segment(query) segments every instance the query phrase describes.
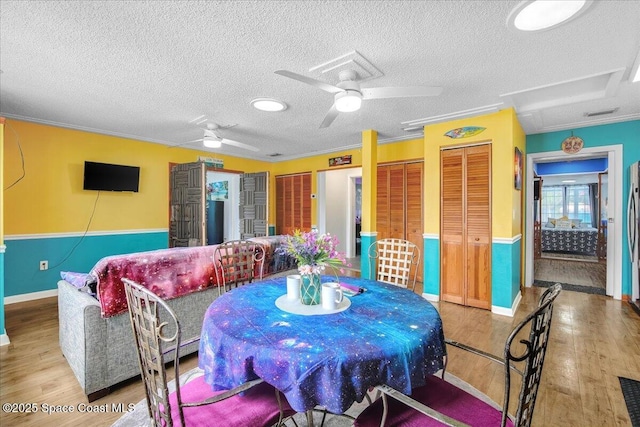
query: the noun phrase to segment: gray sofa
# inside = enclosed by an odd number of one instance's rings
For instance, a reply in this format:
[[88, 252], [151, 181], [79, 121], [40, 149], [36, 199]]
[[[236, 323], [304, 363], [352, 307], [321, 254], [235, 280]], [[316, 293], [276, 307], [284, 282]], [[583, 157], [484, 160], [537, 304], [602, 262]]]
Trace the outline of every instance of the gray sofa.
[[[88, 399], [91, 402], [109, 393], [111, 386], [140, 374], [137, 352], [127, 312], [107, 318], [102, 318], [100, 304], [97, 299], [65, 281], [61, 279], [58, 284], [59, 342], [62, 351]], [[183, 341], [200, 335], [204, 314], [209, 305], [216, 299], [219, 293], [217, 286], [205, 290], [188, 294], [168, 301], [181, 323]], [[197, 342], [183, 348], [181, 355], [191, 354], [199, 349]]]

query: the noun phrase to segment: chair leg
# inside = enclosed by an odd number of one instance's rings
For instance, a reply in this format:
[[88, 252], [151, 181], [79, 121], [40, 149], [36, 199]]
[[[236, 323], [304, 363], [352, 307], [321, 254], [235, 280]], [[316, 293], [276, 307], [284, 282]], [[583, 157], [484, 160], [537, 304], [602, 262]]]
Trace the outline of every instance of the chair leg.
[[383, 413], [381, 419], [380, 427], [384, 427], [388, 413], [388, 402], [387, 397], [385, 393], [382, 393], [383, 409]]

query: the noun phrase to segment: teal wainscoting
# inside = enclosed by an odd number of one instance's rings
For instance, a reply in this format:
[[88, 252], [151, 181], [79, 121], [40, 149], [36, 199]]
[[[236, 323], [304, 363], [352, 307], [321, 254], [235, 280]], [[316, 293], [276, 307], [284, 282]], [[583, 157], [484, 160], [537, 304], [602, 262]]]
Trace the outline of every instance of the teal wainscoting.
[[513, 315], [512, 308], [515, 309], [514, 304], [519, 295], [521, 278], [521, 236], [519, 235], [511, 239], [507, 239], [494, 238], [492, 245], [492, 303], [493, 311], [502, 314], [506, 314]]
[[375, 272], [371, 271], [369, 264], [368, 255], [368, 249], [372, 243], [374, 243], [377, 239], [377, 232], [361, 232], [361, 257], [360, 264], [361, 272], [360, 274], [362, 278], [373, 279], [375, 278]]
[[[147, 251], [168, 248], [168, 230], [138, 230], [124, 232], [107, 232], [88, 234], [86, 236], [66, 234], [5, 236], [6, 251], [5, 256], [4, 297], [13, 296], [57, 289], [57, 285], [61, 271], [88, 272], [101, 258], [111, 255]], [[48, 270], [42, 271], [38, 268], [44, 259], [48, 262]]]
[[423, 243], [423, 294], [426, 294], [427, 299], [434, 301], [438, 301], [440, 297], [440, 247], [439, 236], [425, 235]]
[[[520, 270], [521, 238], [518, 236], [512, 239], [506, 239], [494, 238], [492, 244], [492, 310], [498, 314], [513, 315], [514, 302], [518, 296], [521, 277]], [[440, 297], [440, 247], [439, 236], [433, 235], [425, 235], [423, 252], [424, 266], [424, 284], [423, 293], [428, 300], [438, 301]]]
[[0, 245], [0, 345], [4, 345], [4, 340], [6, 336], [5, 325], [4, 302], [4, 278], [5, 248], [7, 248], [3, 245]]

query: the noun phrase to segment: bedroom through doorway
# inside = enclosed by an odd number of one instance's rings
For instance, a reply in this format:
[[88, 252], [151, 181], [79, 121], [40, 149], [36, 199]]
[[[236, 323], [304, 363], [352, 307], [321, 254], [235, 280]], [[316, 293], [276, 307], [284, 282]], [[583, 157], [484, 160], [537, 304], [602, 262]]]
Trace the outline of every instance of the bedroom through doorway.
[[534, 164], [534, 285], [545, 286], [558, 282], [569, 290], [606, 295], [607, 267], [607, 223], [608, 179], [607, 156], [568, 161], [541, 161]]

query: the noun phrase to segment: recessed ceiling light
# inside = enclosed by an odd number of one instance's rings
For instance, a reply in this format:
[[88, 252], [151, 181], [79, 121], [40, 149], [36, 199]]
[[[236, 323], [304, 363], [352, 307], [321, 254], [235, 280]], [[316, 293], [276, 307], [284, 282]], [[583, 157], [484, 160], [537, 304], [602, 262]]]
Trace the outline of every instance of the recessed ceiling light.
[[275, 99], [269, 98], [256, 98], [251, 101], [251, 105], [255, 108], [262, 111], [273, 112], [278, 112], [283, 111], [287, 109], [287, 104], [281, 101]]
[[575, 18], [585, 11], [591, 4], [593, 0], [527, 0], [520, 3], [511, 13], [508, 18], [508, 25], [522, 31], [532, 32], [546, 30], [552, 28]]
[[568, 180], [562, 180], [562, 183], [574, 183], [577, 181], [575, 180], [570, 179]]

